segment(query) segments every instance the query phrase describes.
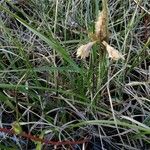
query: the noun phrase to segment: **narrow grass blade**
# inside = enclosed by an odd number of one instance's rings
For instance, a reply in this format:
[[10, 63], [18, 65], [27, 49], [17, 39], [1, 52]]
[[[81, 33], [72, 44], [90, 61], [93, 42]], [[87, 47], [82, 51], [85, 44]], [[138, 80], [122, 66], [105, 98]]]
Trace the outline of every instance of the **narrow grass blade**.
[[52, 35], [51, 36], [51, 32], [49, 38], [44, 35], [38, 31], [38, 30], [34, 28], [25, 21], [18, 16], [14, 14], [10, 11], [4, 7], [0, 5], [0, 9], [4, 11], [10, 15], [10, 16], [15, 18], [16, 19], [23, 25], [26, 27], [35, 34], [49, 45], [59, 53], [65, 61], [66, 61], [75, 69], [79, 72], [82, 73], [81, 69], [79, 68], [75, 62], [71, 59], [69, 55], [66, 51], [56, 39], [54, 39]]

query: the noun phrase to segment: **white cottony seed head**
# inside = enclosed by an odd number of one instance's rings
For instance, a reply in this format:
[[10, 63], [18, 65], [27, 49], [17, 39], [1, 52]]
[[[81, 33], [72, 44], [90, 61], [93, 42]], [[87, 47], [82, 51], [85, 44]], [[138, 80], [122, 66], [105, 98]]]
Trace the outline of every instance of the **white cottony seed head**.
[[108, 43], [104, 41], [102, 42], [104, 46], [105, 46], [109, 56], [112, 60], [116, 60], [123, 59], [124, 61], [124, 56], [117, 50], [113, 47], [108, 44]]
[[81, 59], [84, 59], [89, 56], [90, 51], [92, 47], [95, 42], [89, 42], [88, 44], [82, 45], [77, 49], [77, 57], [81, 57]]

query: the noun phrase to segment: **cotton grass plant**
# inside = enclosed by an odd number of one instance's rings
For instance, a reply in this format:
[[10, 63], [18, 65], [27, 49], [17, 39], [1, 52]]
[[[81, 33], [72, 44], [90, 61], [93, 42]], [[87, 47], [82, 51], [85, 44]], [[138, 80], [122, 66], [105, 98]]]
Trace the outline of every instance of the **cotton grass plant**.
[[[90, 51], [92, 47], [96, 42], [100, 44], [103, 44], [108, 53], [110, 58], [113, 60], [117, 60], [121, 58], [124, 59], [123, 55], [118, 51], [107, 43], [109, 37], [108, 24], [109, 17], [108, 14], [108, 3], [107, 5], [108, 1], [107, 0], [103, 0], [102, 3], [102, 11], [98, 13], [97, 21], [95, 23], [95, 34], [94, 32], [93, 37], [95, 37], [94, 41], [93, 42], [89, 42], [88, 44], [80, 46], [77, 50], [77, 57], [79, 57], [80, 55], [81, 59], [85, 58], [84, 59], [89, 56]], [[93, 40], [92, 38], [91, 40]]]
[[[0, 148], [7, 149], [44, 149], [88, 149], [88, 147], [95, 149], [149, 149], [149, 136], [150, 132], [149, 121], [149, 93], [150, 89], [149, 84], [149, 42], [147, 36], [144, 36], [145, 31], [149, 31], [149, 25], [146, 19], [147, 11], [141, 10], [142, 6], [146, 10], [147, 2], [145, 1], [137, 5], [134, 1], [108, 1], [104, 0], [86, 1], [63, 0], [49, 1], [32, 0], [21, 4], [14, 4], [9, 1], [3, 1], [0, 6], [1, 13], [0, 28], [0, 82], [0, 99], [1, 111], [0, 120], [1, 132], [0, 137], [1, 141]], [[13, 132], [7, 129], [14, 129], [13, 137], [8, 134]]]

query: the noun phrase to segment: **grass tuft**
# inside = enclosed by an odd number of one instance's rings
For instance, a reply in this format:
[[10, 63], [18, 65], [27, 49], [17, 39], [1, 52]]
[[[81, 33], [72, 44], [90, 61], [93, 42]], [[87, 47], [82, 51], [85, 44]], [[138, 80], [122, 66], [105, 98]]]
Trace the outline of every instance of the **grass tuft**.
[[[109, 44], [114, 48], [118, 50], [120, 55], [126, 59], [121, 59], [114, 61], [108, 58], [108, 54], [104, 54], [102, 45], [96, 44], [92, 45], [90, 56], [82, 60], [76, 57], [76, 52], [79, 47], [91, 42], [92, 33], [95, 31], [95, 22], [100, 10], [102, 10], [102, 0], [87, 0], [83, 1], [67, 0], [58, 0], [54, 1], [42, 0], [30, 0], [25, 1], [21, 0], [16, 1], [10, 0], [5, 0], [0, 3], [0, 89], [0, 131], [12, 129], [12, 123], [17, 122], [21, 129], [22, 134], [30, 138], [24, 138], [14, 133], [11, 135], [4, 132], [0, 132], [0, 149], [63, 149], [88, 149], [89, 146], [92, 150], [101, 149], [134, 149], [149, 149], [150, 147], [150, 85], [150, 21], [148, 1], [139, 1], [135, 0], [129, 1], [122, 1], [108, 0], [108, 14]], [[56, 142], [68, 141], [77, 142], [82, 144], [55, 144]], [[40, 140], [45, 139], [49, 141], [55, 141], [54, 144], [48, 144], [37, 141], [35, 137]], [[30, 137], [35, 139], [31, 141]], [[82, 143], [85, 139], [87, 141]]]

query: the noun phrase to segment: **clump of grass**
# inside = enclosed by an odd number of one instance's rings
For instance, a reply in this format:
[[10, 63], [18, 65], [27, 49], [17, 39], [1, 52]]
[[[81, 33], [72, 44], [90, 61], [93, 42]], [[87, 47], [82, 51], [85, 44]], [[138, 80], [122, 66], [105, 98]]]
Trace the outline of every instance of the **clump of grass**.
[[[0, 8], [1, 12], [0, 29], [0, 89], [0, 106], [1, 104], [0, 124], [1, 128], [11, 128], [12, 123], [16, 121], [21, 127], [22, 131], [48, 140], [57, 141], [76, 141], [88, 139], [88, 143], [72, 145], [61, 145], [61, 148], [66, 149], [70, 148], [79, 149], [91, 147], [95, 149], [148, 149], [150, 129], [149, 124], [149, 101], [150, 97], [149, 76], [149, 37], [143, 33], [149, 30], [149, 23], [147, 23], [147, 12], [133, 2], [129, 1], [108, 1], [107, 16], [102, 19], [102, 25], [97, 19], [100, 6], [102, 11], [107, 1], [103, 0], [103, 6], [101, 1], [76, 1], [72, 0], [68, 1], [61, 0], [51, 1], [44, 0], [40, 1], [31, 0], [20, 4], [15, 4], [5, 1], [1, 3]], [[51, 149], [55, 146], [36, 142], [17, 136], [17, 134], [12, 137], [4, 133], [0, 132], [1, 148], [32, 149], [38, 148], [45, 149]], [[76, 57], [76, 51], [80, 44], [89, 50], [85, 45], [89, 42], [92, 42], [92, 49], [87, 58], [85, 54], [83, 61]], [[115, 59], [118, 61], [113, 61], [114, 57], [112, 51], [120, 58], [125, 54], [125, 60], [121, 59]], [[147, 6], [146, 1], [140, 4], [143, 7]], [[104, 30], [95, 29], [100, 25], [101, 29], [104, 24]], [[78, 57], [82, 54], [78, 52]]]

